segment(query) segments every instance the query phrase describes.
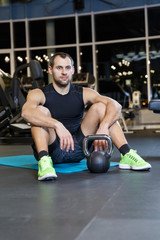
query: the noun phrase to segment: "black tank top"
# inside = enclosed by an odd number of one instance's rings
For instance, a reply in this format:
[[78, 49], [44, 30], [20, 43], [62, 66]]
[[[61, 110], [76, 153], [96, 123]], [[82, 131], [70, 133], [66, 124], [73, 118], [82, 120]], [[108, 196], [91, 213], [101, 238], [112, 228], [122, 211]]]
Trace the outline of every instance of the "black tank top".
[[44, 106], [47, 107], [50, 111], [52, 117], [59, 121], [69, 130], [71, 134], [75, 133], [78, 129], [81, 123], [82, 118], [84, 113], [83, 90], [84, 89], [80, 86], [71, 84], [70, 87], [68, 94], [64, 95], [59, 94], [54, 88], [52, 83], [41, 89], [45, 95], [46, 100]]

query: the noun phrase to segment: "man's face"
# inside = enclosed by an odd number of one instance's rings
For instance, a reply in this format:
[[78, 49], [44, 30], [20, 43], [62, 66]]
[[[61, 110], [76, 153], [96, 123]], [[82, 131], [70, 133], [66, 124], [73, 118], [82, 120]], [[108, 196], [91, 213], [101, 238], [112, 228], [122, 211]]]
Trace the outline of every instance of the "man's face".
[[62, 87], [67, 86], [70, 82], [72, 78], [72, 76], [74, 72], [74, 68], [71, 64], [71, 62], [70, 58], [66, 57], [67, 58], [61, 58], [60, 56], [56, 56], [56, 59], [55, 57], [53, 68], [51, 67], [49, 67], [49, 70], [53, 77], [53, 81], [59, 86]]

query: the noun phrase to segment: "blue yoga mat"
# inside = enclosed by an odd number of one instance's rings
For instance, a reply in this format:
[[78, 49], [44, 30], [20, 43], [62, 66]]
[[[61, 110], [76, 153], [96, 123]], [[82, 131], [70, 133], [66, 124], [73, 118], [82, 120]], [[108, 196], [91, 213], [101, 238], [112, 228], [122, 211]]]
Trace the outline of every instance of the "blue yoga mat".
[[[0, 165], [10, 166], [14, 167], [30, 169], [38, 170], [38, 166], [37, 161], [34, 157], [33, 155], [20, 155], [18, 156], [12, 156], [4, 157], [0, 157]], [[56, 170], [57, 173], [68, 173], [79, 172], [89, 169], [87, 168], [86, 159], [84, 159], [79, 163], [71, 163], [55, 164], [54, 166]], [[110, 167], [118, 166], [120, 164], [116, 162], [111, 162], [110, 165]]]

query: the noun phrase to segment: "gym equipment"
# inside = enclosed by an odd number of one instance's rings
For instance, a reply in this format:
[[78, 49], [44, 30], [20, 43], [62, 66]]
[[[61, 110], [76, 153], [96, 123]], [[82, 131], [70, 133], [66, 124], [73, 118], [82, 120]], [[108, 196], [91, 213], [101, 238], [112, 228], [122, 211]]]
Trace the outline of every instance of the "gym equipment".
[[[122, 106], [124, 108], [129, 104], [129, 100], [130, 94], [122, 88], [120, 84], [116, 82], [112, 81], [103, 80], [99, 79], [98, 83], [99, 93], [105, 96], [111, 97], [112, 98], [119, 102]], [[128, 102], [127, 100], [128, 98]]]
[[[129, 119], [133, 120], [135, 118], [137, 111], [138, 108], [134, 106], [133, 105], [133, 97], [134, 97], [132, 93], [133, 93], [131, 86], [131, 81], [129, 81], [129, 80], [125, 82], [125, 87], [122, 87], [119, 82], [112, 81], [105, 79], [99, 79], [98, 83], [99, 89], [99, 93], [105, 96], [110, 97], [114, 99], [119, 102], [122, 106], [122, 112], [121, 117], [122, 127], [125, 133], [129, 134], [131, 133], [132, 135], [133, 131], [130, 131], [127, 125], [126, 120]], [[137, 93], [136, 97], [138, 95]], [[136, 104], [138, 103], [137, 101]]]
[[[107, 135], [104, 134], [100, 135], [89, 135], [84, 138], [83, 143], [83, 149], [85, 154], [87, 158], [87, 166], [91, 173], [103, 173], [107, 172], [110, 166], [110, 160], [109, 160], [111, 156], [113, 147], [111, 138]], [[103, 140], [107, 141], [108, 146], [106, 146], [104, 151], [95, 151], [95, 150], [91, 152], [89, 150], [89, 141], [91, 144], [91, 140], [93, 144], [93, 142], [96, 140]]]
[[10, 108], [8, 107], [1, 107], [0, 110], [0, 132], [1, 130], [0, 135], [1, 137], [5, 132], [5, 130], [9, 124], [10, 119], [12, 118], [12, 114]]
[[[20, 66], [16, 69], [14, 73], [13, 78], [6, 73], [1, 69], [0, 70], [0, 75], [1, 73], [0, 80], [0, 101], [2, 105], [2, 106], [6, 107], [6, 106], [10, 107], [11, 111], [14, 112], [18, 110], [20, 107], [20, 110], [25, 102], [25, 98], [22, 92], [20, 87], [20, 83], [18, 77], [18, 73], [22, 70], [28, 67], [30, 67], [31, 74], [32, 80], [33, 78], [32, 88], [41, 87], [40, 82], [43, 78], [43, 73], [39, 62], [35, 60], [31, 60], [30, 63], [24, 64]], [[8, 77], [10, 81], [12, 84], [11, 83], [11, 88], [6, 87], [5, 83], [3, 79], [3, 76]]]
[[[43, 74], [40, 63], [36, 60], [32, 60], [28, 63], [20, 66], [15, 70], [15, 72], [12, 79], [7, 73], [0, 69], [0, 104], [2, 107], [0, 110], [0, 116], [2, 116], [2, 118], [0, 118], [0, 136], [2, 137], [6, 136], [7, 139], [10, 136], [14, 137], [13, 136], [18, 133], [19, 134], [25, 134], [30, 136], [30, 125], [25, 122], [22, 118], [21, 115], [21, 111], [22, 107], [26, 100], [24, 95], [21, 89], [21, 86], [18, 75], [20, 71], [28, 67], [30, 68], [31, 75], [32, 81], [32, 88], [38, 88], [43, 86], [44, 84], [43, 78]], [[11, 83], [11, 87], [7, 87], [3, 79], [8, 78]], [[9, 136], [5, 135], [8, 134], [9, 132]]]
[[92, 88], [94, 88], [95, 84], [95, 77], [91, 74], [87, 72], [88, 73], [76, 73], [73, 75], [71, 83], [73, 84], [77, 84], [85, 87], [86, 86]]
[[132, 94], [132, 100], [133, 108], [137, 108], [140, 109], [141, 107], [141, 92], [139, 91], [134, 91]]
[[20, 105], [20, 107], [22, 107], [25, 101], [21, 104], [20, 104], [21, 96], [21, 92], [19, 86], [18, 74], [20, 71], [29, 67], [31, 72], [31, 76], [33, 80], [32, 86], [33, 88], [40, 87], [42, 86], [38, 83], [43, 79], [43, 73], [39, 62], [35, 60], [31, 60], [29, 63], [25, 64], [22, 65], [17, 68], [14, 73], [13, 78], [12, 90], [13, 94], [13, 100], [16, 107], [16, 108]]
[[[149, 103], [149, 105], [148, 109], [153, 111], [154, 113], [159, 114], [160, 114], [160, 99], [152, 99]], [[155, 130], [155, 133], [159, 133], [160, 131], [160, 130]]]
[[155, 113], [160, 113], [160, 99], [152, 99], [149, 103], [149, 110], [151, 110]]

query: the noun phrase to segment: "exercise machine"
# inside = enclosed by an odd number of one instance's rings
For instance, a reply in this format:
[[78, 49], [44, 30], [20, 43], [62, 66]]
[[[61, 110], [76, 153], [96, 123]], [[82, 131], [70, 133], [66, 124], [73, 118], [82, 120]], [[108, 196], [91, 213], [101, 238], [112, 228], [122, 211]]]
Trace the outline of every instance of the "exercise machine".
[[152, 99], [149, 103], [149, 110], [151, 110], [155, 113], [160, 113], [160, 99]]
[[[26, 100], [21, 88], [21, 84], [19, 80], [19, 76], [20, 71], [29, 67], [31, 72], [32, 84], [31, 88], [38, 88], [43, 86], [44, 84], [43, 78], [43, 74], [40, 63], [36, 60], [32, 60], [28, 63], [20, 66], [15, 70], [15, 72], [12, 79], [11, 76], [0, 69], [0, 103], [1, 107], [0, 112], [0, 131], [1, 141], [3, 136], [3, 140], [7, 139], [11, 136], [13, 137], [18, 135], [19, 136], [24, 137], [25, 135], [30, 136], [30, 125], [25, 122], [21, 117], [21, 110]], [[4, 81], [4, 77], [9, 79], [11, 83], [11, 87], [7, 87]]]
[[91, 74], [88, 72], [84, 73], [76, 73], [73, 75], [71, 83], [74, 84], [80, 85], [84, 87], [88, 87], [93, 88], [95, 87], [95, 77]]
[[[149, 103], [148, 109], [152, 111], [157, 114], [160, 114], [160, 99], [152, 99]], [[160, 133], [160, 130], [155, 130], [155, 133]]]

